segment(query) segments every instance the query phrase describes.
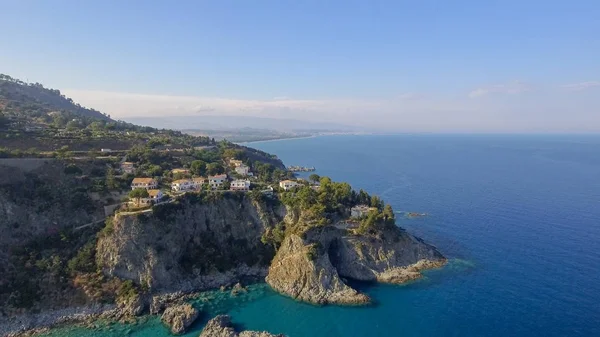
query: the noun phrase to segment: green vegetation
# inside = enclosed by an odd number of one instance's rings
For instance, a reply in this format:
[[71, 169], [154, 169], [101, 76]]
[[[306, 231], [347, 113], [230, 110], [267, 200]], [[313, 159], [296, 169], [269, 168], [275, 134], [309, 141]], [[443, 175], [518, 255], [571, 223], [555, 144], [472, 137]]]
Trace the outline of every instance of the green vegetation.
[[[375, 229], [378, 224], [386, 225], [395, 223], [394, 213], [390, 205], [386, 205], [378, 196], [371, 196], [362, 190], [355, 192], [348, 183], [333, 182], [327, 177], [320, 177], [318, 190], [307, 184], [300, 186], [291, 191], [281, 192], [280, 197], [282, 202], [289, 207], [299, 216], [298, 221], [299, 225], [295, 228], [289, 229], [301, 233], [309, 228], [327, 225], [343, 219], [348, 216], [349, 209], [357, 205], [369, 205], [374, 208], [361, 222], [357, 232], [363, 234]], [[271, 234], [264, 239], [269, 243], [276, 244]], [[313, 181], [317, 178], [315, 174]]]
[[395, 216], [393, 210], [389, 204], [384, 206], [383, 210], [377, 209], [371, 210], [365, 218], [361, 220], [360, 224], [356, 232], [360, 234], [365, 234], [370, 232], [376, 229], [378, 224], [391, 225], [395, 225]]
[[89, 242], [82, 247], [77, 253], [77, 255], [68, 261], [68, 269], [71, 274], [82, 273], [91, 273], [97, 270], [95, 259], [96, 242], [95, 240]]
[[149, 196], [149, 194], [147, 190], [142, 188], [136, 188], [129, 193], [129, 197], [132, 199], [135, 199], [138, 204], [139, 204], [141, 199], [144, 198], [148, 198]]
[[[34, 147], [40, 151], [51, 152], [68, 145], [72, 150], [85, 152], [105, 148], [116, 150], [125, 150], [136, 144], [142, 144], [158, 149], [181, 149], [214, 144], [208, 137], [196, 137], [175, 131], [138, 126], [128, 123], [111, 119], [109, 115], [103, 114], [96, 110], [83, 107], [54, 89], [49, 89], [38, 83], [27, 83], [0, 73], [0, 128], [2, 132], [0, 139], [0, 147], [23, 151]], [[0, 151], [1, 155], [6, 156], [5, 151]], [[9, 154], [18, 156], [22, 153]]]
[[262, 236], [261, 241], [262, 243], [268, 245], [272, 245], [276, 250], [280, 247], [282, 243], [285, 238], [285, 225], [282, 221], [276, 225], [276, 226], [272, 228], [268, 228]]

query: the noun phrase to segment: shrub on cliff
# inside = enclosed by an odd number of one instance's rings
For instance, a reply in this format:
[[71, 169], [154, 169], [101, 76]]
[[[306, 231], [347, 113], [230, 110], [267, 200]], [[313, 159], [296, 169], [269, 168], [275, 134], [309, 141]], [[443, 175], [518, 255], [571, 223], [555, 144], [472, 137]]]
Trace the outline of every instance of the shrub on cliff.
[[72, 274], [77, 273], [75, 272], [88, 273], [95, 272], [97, 268], [95, 260], [96, 242], [92, 241], [83, 246], [78, 252], [76, 256], [71, 259], [67, 264], [69, 272]]

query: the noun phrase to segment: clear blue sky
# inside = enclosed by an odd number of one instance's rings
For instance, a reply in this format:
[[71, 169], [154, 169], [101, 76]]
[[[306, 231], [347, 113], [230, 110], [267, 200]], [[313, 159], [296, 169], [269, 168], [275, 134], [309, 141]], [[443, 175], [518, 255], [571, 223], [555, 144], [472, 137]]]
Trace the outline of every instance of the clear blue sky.
[[[536, 100], [558, 88], [581, 85], [576, 94], [566, 92], [560, 104], [572, 106], [577, 102], [585, 102], [585, 108], [593, 110], [600, 107], [592, 92], [600, 96], [597, 83], [600, 79], [600, 0], [546, 1], [529, 0], [475, 1], [265, 1], [116, 1], [0, 0], [0, 72], [61, 89], [70, 89], [84, 102], [96, 102], [80, 91], [95, 91], [157, 95], [205, 97], [227, 99], [268, 101], [280, 96], [296, 100], [326, 101], [327, 109], [335, 109], [332, 100], [344, 100], [337, 114], [348, 108], [348, 100], [383, 103], [408, 94], [429, 99], [424, 110], [432, 111], [446, 105], [451, 110], [485, 109], [493, 103], [472, 102], [474, 96], [485, 96], [489, 93], [507, 93], [518, 106], [524, 102], [514, 97], [524, 92], [537, 92]], [[123, 114], [117, 107], [100, 106], [117, 114]], [[397, 105], [385, 105], [389, 116]], [[140, 116], [144, 108], [132, 105]], [[478, 89], [485, 95], [472, 94]], [[405, 109], [418, 109], [409, 104]]]

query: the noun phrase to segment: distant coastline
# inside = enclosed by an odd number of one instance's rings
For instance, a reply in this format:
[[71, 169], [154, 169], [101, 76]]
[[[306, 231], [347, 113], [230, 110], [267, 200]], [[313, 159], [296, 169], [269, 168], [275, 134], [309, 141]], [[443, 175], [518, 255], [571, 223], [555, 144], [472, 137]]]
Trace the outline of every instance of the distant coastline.
[[277, 141], [296, 140], [301, 139], [316, 138], [321, 136], [323, 135], [311, 135], [313, 136], [308, 136], [290, 137], [271, 139], [257, 140], [238, 142], [236, 142], [236, 144], [243, 145], [257, 143], [275, 142]]

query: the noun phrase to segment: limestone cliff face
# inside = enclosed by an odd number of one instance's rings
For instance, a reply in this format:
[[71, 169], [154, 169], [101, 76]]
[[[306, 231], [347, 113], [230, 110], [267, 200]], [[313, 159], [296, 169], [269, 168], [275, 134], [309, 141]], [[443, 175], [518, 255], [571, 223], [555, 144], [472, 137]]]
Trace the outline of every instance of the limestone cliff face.
[[421, 270], [442, 266], [446, 259], [432, 246], [394, 226], [380, 226], [375, 233], [363, 235], [355, 235], [347, 230], [330, 226], [312, 229], [302, 235], [291, 235], [286, 238], [277, 253], [272, 263], [266, 280], [276, 290], [299, 300], [319, 304], [357, 304], [369, 302], [369, 298], [353, 289], [344, 282], [342, 278], [348, 278], [364, 281], [373, 281], [389, 283], [400, 283], [419, 278]]
[[282, 211], [274, 208], [265, 208], [251, 201], [249, 197], [237, 194], [227, 196], [220, 196], [212, 200], [197, 200], [192, 196], [183, 200], [177, 204], [167, 204], [151, 213], [132, 215], [119, 215], [114, 218], [112, 231], [100, 239], [97, 246], [97, 262], [106, 274], [132, 280], [137, 283], [154, 291], [166, 291], [193, 290], [216, 287], [232, 283], [242, 277], [263, 277], [274, 254], [273, 247], [261, 243], [261, 237], [267, 227], [278, 221]]
[[298, 300], [320, 304], [334, 303], [339, 304], [352, 304], [369, 303], [369, 298], [365, 295], [360, 293], [345, 284], [341, 279], [336, 269], [332, 264], [328, 254], [316, 252], [319, 248], [314, 244], [310, 244], [294, 233], [286, 238], [272, 263], [266, 280], [271, 287]]

